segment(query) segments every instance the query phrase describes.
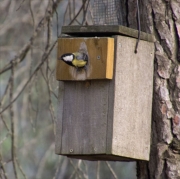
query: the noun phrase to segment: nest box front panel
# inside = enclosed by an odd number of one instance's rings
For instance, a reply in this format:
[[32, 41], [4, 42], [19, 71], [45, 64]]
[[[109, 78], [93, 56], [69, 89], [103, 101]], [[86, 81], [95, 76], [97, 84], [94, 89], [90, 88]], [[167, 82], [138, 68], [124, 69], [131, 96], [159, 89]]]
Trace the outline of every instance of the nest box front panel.
[[[113, 74], [114, 52], [114, 38], [106, 37], [99, 37], [87, 38], [83, 37], [85, 38], [59, 38], [58, 40], [57, 61], [56, 76], [57, 80], [82, 80], [103, 79], [111, 79], [113, 78]], [[88, 62], [85, 68], [77, 68], [73, 66], [71, 66], [59, 59], [65, 54], [73, 54], [77, 52], [82, 52], [88, 55]]]
[[59, 124], [58, 131], [60, 126], [63, 128], [59, 136], [58, 142], [60, 142], [60, 146], [56, 150], [60, 151], [61, 154], [66, 155], [75, 155], [82, 154], [80, 155], [102, 154], [106, 154], [107, 123], [108, 109], [108, 89], [107, 84], [109, 84], [110, 80], [92, 80], [88, 87], [86, 81], [68, 81], [64, 82], [64, 86], [63, 88], [64, 92], [63, 97], [63, 109], [62, 120]]

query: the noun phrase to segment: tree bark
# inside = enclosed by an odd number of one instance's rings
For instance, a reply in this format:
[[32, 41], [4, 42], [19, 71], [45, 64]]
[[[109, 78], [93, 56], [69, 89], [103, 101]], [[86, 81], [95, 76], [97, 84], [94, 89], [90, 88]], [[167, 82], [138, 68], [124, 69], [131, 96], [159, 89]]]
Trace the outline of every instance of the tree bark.
[[[155, 44], [154, 73], [154, 84], [152, 116], [152, 129], [150, 161], [149, 162], [143, 161], [137, 161], [137, 179], [180, 179], [180, 64], [179, 66], [180, 60], [180, 0], [139, 0], [141, 26], [141, 30], [145, 32], [154, 34], [156, 40]], [[121, 20], [119, 23], [128, 27], [138, 29], [136, 20], [137, 16], [137, 0], [121, 0], [120, 6], [122, 11], [120, 11]]]
[[[153, 108], [152, 111], [152, 139], [150, 161], [146, 162], [141, 161], [137, 162], [137, 179], [180, 179], [180, 64], [179, 66], [180, 58], [180, 0], [140, 0], [141, 26], [143, 31], [154, 34], [156, 39], [155, 46], [155, 55], [154, 78]], [[131, 10], [128, 14], [128, 19], [132, 19], [133, 12]], [[128, 8], [131, 9], [131, 3], [128, 3]], [[133, 23], [128, 23], [133, 27], [134, 27]]]

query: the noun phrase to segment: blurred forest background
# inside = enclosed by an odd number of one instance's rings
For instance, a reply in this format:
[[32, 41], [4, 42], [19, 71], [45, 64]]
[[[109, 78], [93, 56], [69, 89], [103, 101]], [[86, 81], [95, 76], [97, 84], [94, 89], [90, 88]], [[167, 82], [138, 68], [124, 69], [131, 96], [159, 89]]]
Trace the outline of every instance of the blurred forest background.
[[61, 33], [61, 25], [91, 25], [94, 23], [92, 13], [94, 0], [5, 0], [0, 0], [0, 179], [54, 179], [109, 179], [117, 178], [126, 179], [136, 179], [135, 166], [135, 162], [96, 162], [78, 160], [56, 155], [54, 150], [55, 146], [54, 139], [57, 114], [58, 96], [58, 82], [55, 77], [56, 53], [57, 38]]

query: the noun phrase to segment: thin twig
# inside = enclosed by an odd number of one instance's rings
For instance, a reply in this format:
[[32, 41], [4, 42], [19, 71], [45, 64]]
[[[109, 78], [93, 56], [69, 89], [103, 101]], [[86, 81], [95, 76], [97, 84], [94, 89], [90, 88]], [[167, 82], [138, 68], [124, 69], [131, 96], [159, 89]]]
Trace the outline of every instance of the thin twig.
[[81, 169], [81, 166], [82, 160], [78, 160], [78, 169], [82, 174], [85, 179], [88, 179], [88, 175]]
[[4, 124], [9, 133], [11, 134], [10, 128], [8, 126], [5, 120], [4, 119], [3, 115], [1, 114], [0, 116], [2, 121]]
[[54, 8], [53, 11], [51, 13], [48, 11], [45, 16], [45, 17], [42, 18], [38, 24], [33, 34], [29, 40], [30, 41], [26, 44], [24, 46], [19, 52], [19, 54], [12, 59], [8, 64], [4, 66], [4, 68], [0, 70], [0, 74], [1, 74], [11, 69], [12, 68], [12, 64], [11, 62], [13, 61], [14, 66], [18, 65], [19, 63], [23, 61], [28, 52], [31, 47], [32, 44], [39, 32], [40, 31], [41, 31], [48, 19], [51, 18], [52, 15], [54, 11]]
[[96, 179], [100, 179], [100, 161], [98, 161], [97, 164], [97, 170], [96, 175]]
[[86, 8], [85, 6], [86, 2], [85, 0], [82, 0], [83, 8], [83, 16], [82, 25], [85, 20]]
[[31, 15], [33, 24], [33, 28], [35, 31], [35, 21], [33, 12], [31, 2], [31, 0], [29, 0], [29, 8]]
[[[50, 86], [50, 91], [57, 100], [58, 98], [58, 97], [52, 89], [50, 84], [49, 88]], [[44, 74], [42, 70], [39, 71], [41, 72], [43, 79], [44, 77], [44, 79], [47, 85], [48, 83], [48, 81]], [[51, 78], [52, 74], [51, 74], [49, 78]], [[52, 73], [53, 73], [53, 72], [52, 71]]]
[[[82, 5], [78, 12], [71, 21], [68, 25], [71, 25], [78, 16], [83, 9], [84, 6]], [[85, 1], [86, 3], [86, 0]]]
[[[88, 173], [88, 168], [86, 163], [84, 162], [86, 161], [82, 161], [83, 164], [85, 168], [85, 172]], [[88, 178], [88, 175], [87, 176]]]
[[75, 0], [73, 0], [73, 16], [75, 16], [75, 8], [76, 10], [75, 4]]
[[[55, 134], [55, 130], [56, 118], [54, 112], [55, 114], [51, 98], [51, 92], [50, 81], [48, 75], [49, 77], [49, 67], [50, 69], [49, 64], [49, 58], [47, 58], [46, 63], [47, 61], [46, 65], [47, 63], [46, 72], [46, 76], [47, 82], [49, 101], [49, 108], [52, 120], [54, 127], [54, 136]], [[50, 44], [51, 38], [51, 20], [50, 18], [47, 24], [47, 41], [45, 49], [46, 50], [48, 49]]]
[[19, 168], [24, 178], [27, 179], [27, 177], [22, 168], [18, 159], [16, 157], [16, 161], [17, 165]]
[[[81, 168], [80, 165], [81, 167], [82, 160], [78, 160], [78, 164], [75, 168], [75, 166], [72, 160], [70, 158], [70, 163], [71, 163], [74, 169], [74, 170], [70, 178], [72, 178], [75, 173], [77, 173], [80, 178], [83, 178], [80, 176], [82, 175], [85, 179], [88, 179], [88, 177], [85, 173]], [[78, 173], [78, 171], [79, 171], [79, 172]], [[80, 175], [80, 174], [81, 174], [81, 175]]]
[[[18, 179], [18, 177], [16, 165], [16, 157], [17, 159], [16, 152], [15, 136], [15, 129], [14, 118], [13, 103], [9, 106], [10, 111], [11, 125], [11, 134], [12, 132], [11, 139], [11, 153], [13, 166], [14, 176], [15, 174], [15, 179]], [[14, 66], [12, 61], [11, 75], [10, 86], [10, 102], [12, 101], [13, 97], [14, 81]]]
[[119, 179], [118, 178], [116, 174], [113, 169], [109, 163], [109, 162], [106, 161], [106, 163], [108, 167], [115, 179]]
[[[35, 86], [36, 92], [38, 92], [37, 87], [37, 79], [36, 81], [37, 77], [37, 72], [34, 76], [34, 77], [29, 84], [28, 99], [28, 109], [30, 121], [34, 132], [35, 132], [36, 129], [34, 124], [33, 121], [33, 120], [36, 121], [38, 114], [39, 109], [39, 105], [38, 104], [39, 104], [39, 100], [37, 100], [37, 103], [36, 108], [33, 107], [32, 99], [31, 97], [31, 93], [32, 87], [31, 87], [34, 81], [35, 81]], [[31, 108], [35, 113], [35, 117], [32, 117], [31, 112]]]
[[[8, 81], [8, 85], [7, 83], [5, 91], [1, 99], [0, 104], [0, 110], [2, 108], [3, 100], [4, 102], [5, 98], [7, 95], [8, 90], [10, 86], [11, 80], [11, 76]], [[8, 134], [12, 134], [11, 133], [10, 129], [4, 119], [4, 118], [2, 114], [0, 115], [2, 122], [3, 122], [5, 126], [8, 131]]]
[[46, 161], [46, 160], [48, 157], [50, 153], [53, 149], [54, 147], [54, 143], [51, 143], [51, 144], [44, 154], [40, 162], [39, 163], [38, 170], [36, 175], [36, 179], [37, 177], [38, 179], [43, 177], [42, 176], [43, 171]]
[[77, 174], [79, 178], [82, 178], [79, 172], [78, 171], [78, 166], [75, 166], [72, 160], [70, 158], [70, 162], [74, 169], [70, 177], [68, 178], [71, 179], [72, 179], [75, 174]]
[[5, 170], [4, 164], [2, 160], [2, 156], [0, 152], [0, 162], [1, 168], [3, 172], [3, 175], [4, 179], [8, 179], [7, 174]]
[[[86, 7], [84, 11], [83, 19], [82, 23], [84, 26], [86, 22], [87, 24], [87, 14], [90, 0], [88, 0], [87, 3]], [[85, 1], [85, 3], [86, 3], [86, 2]]]
[[19, 6], [16, 10], [17, 11], [20, 9], [25, 0], [22, 0], [22, 1]]
[[61, 160], [60, 155], [59, 157], [56, 170], [54, 174], [54, 175], [53, 179], [56, 179], [61, 166], [60, 164]]
[[68, 10], [69, 8], [69, 15], [70, 21], [72, 21], [71, 14], [72, 16], [71, 9], [71, 1], [69, 1], [68, 8], [69, 6]]
[[68, 4], [67, 6], [64, 14], [63, 21], [64, 26], [65, 25], [66, 17], [66, 15], [68, 11]]
[[139, 5], [139, 0], [135, 0], [137, 1], [137, 15], [138, 29], [138, 39], [137, 39], [134, 53], [137, 53], [137, 50], [140, 39], [141, 26], [140, 23], [140, 18]]
[[58, 13], [56, 9], [57, 7], [57, 5], [54, 1], [55, 0], [51, 0], [53, 1], [53, 9], [55, 10], [56, 17], [56, 21], [57, 35], [57, 39], [59, 35], [58, 34], [59, 30], [59, 26]]
[[10, 77], [6, 86], [6, 88], [0, 102], [0, 108], [2, 106], [6, 96], [7, 96], [8, 88], [9, 90], [11, 78]]
[[9, 135], [10, 135], [12, 134], [8, 132], [4, 138], [0, 141], [0, 145], [7, 139]]

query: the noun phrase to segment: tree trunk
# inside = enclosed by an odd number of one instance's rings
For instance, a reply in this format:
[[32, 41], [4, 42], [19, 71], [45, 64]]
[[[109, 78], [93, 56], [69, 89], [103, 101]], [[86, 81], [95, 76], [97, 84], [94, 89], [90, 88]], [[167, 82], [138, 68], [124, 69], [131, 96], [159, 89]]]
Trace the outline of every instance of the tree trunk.
[[[150, 162], [140, 161], [137, 162], [137, 179], [180, 179], [180, 64], [179, 66], [180, 60], [180, 0], [139, 0], [140, 12], [141, 30], [145, 32], [154, 34], [156, 39], [155, 46], [154, 77], [153, 109], [152, 110], [152, 136]], [[120, 9], [115, 14], [120, 17], [118, 23], [129, 27], [137, 29], [137, 21], [135, 20], [137, 16], [137, 0], [113, 0], [116, 4], [116, 9]], [[112, 18], [113, 14], [105, 17], [103, 23], [109, 24], [113, 24], [112, 21], [107, 21], [106, 17]], [[109, 1], [103, 0], [103, 5], [108, 5]], [[95, 0], [96, 5], [100, 3], [100, 1]], [[100, 16], [99, 10], [97, 15]], [[117, 5], [118, 1], [120, 5]]]
[[[154, 34], [156, 39], [155, 46], [155, 55], [154, 78], [153, 108], [152, 111], [152, 139], [150, 161], [146, 162], [141, 161], [137, 163], [137, 179], [180, 179], [180, 64], [179, 66], [180, 58], [180, 0], [140, 0], [140, 11], [142, 31]], [[133, 11], [129, 11], [128, 19], [132, 19]], [[129, 0], [128, 7], [130, 9], [131, 5]], [[129, 23], [133, 28], [133, 23]]]

